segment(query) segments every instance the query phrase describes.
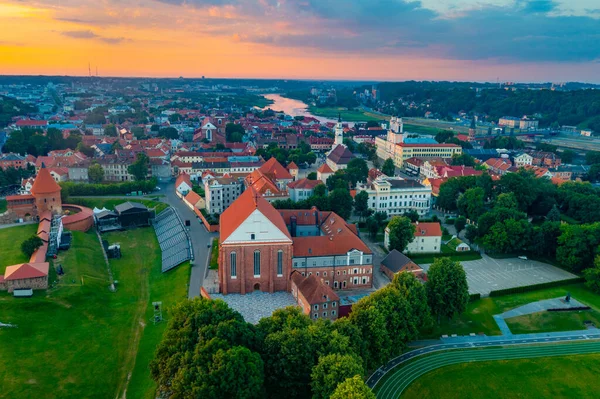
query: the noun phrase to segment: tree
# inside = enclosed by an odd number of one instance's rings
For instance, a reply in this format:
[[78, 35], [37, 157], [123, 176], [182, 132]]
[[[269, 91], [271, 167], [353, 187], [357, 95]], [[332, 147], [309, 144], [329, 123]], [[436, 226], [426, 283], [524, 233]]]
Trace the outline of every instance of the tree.
[[555, 204], [547, 215], [546, 218], [546, 219], [551, 222], [560, 222], [561, 219], [560, 212]]
[[394, 216], [388, 224], [389, 234], [389, 250], [395, 249], [400, 252], [404, 251], [409, 243], [414, 239], [415, 227], [409, 218]]
[[592, 151], [590, 151], [586, 153], [585, 160], [587, 165], [600, 164], [600, 152]]
[[471, 167], [475, 166], [475, 158], [467, 154], [463, 153], [464, 154], [454, 154], [452, 157], [452, 162], [451, 160], [452, 165], [459, 165]]
[[463, 195], [458, 198], [457, 205], [458, 209], [461, 214], [472, 220], [476, 220], [483, 214], [485, 207], [485, 193], [483, 189], [479, 187], [467, 189]]
[[329, 195], [329, 202], [331, 210], [337, 214], [344, 219], [349, 219], [352, 213], [353, 201], [352, 197], [347, 189], [336, 188]]
[[369, 211], [368, 200], [368, 193], [365, 191], [361, 191], [355, 195], [354, 202], [354, 206], [355, 212], [361, 219], [365, 217]]
[[454, 225], [456, 229], [457, 235], [457, 237], [464, 228], [465, 228], [466, 224], [466, 218], [463, 216], [458, 216], [460, 217], [456, 218]]
[[132, 134], [134, 135], [136, 139], [141, 139], [145, 138], [145, 129], [142, 127], [136, 126], [131, 129]]
[[312, 380], [311, 385], [313, 394], [312, 399], [329, 399], [339, 384], [356, 375], [362, 376], [364, 372], [361, 360], [354, 355], [344, 355], [335, 353], [320, 357], [318, 363], [313, 369], [311, 375]]
[[233, 123], [228, 123], [227, 122], [225, 131], [226, 133], [226, 141], [229, 142], [242, 142], [245, 134], [245, 131], [242, 125]]
[[402, 215], [406, 217], [407, 217], [414, 223], [418, 221], [419, 221], [419, 216], [418, 212], [414, 210], [409, 210], [411, 211], [407, 211]]
[[438, 323], [442, 317], [452, 318], [456, 315], [464, 312], [468, 303], [469, 299], [468, 285], [465, 271], [462, 266], [458, 261], [453, 261], [449, 258], [436, 258], [428, 271], [428, 280], [426, 284], [428, 303], [432, 314], [437, 317]]
[[517, 200], [514, 194], [515, 193], [509, 192], [511, 193], [503, 193], [498, 196], [495, 202], [494, 207], [497, 208], [502, 208], [518, 210], [518, 205]]
[[373, 215], [371, 216], [366, 219], [366, 226], [369, 232], [372, 239], [376, 239], [377, 235], [379, 231], [380, 225]]
[[161, 128], [158, 133], [158, 137], [166, 138], [167, 139], [179, 139], [179, 133], [176, 128], [171, 127], [167, 127], [165, 128]]
[[576, 152], [572, 150], [568, 149], [566, 149], [561, 153], [560, 158], [561, 156], [561, 163], [565, 164], [569, 164], [572, 163], [576, 155]]
[[93, 157], [95, 154], [95, 150], [91, 147], [85, 145], [81, 142], [77, 145], [76, 150], [79, 151], [88, 157]]
[[395, 166], [394, 162], [392, 158], [389, 158], [384, 161], [381, 171], [386, 175], [392, 177], [395, 175]]
[[327, 188], [325, 185], [326, 184], [319, 184], [313, 188], [313, 196], [316, 197], [325, 197]]
[[258, 399], [264, 397], [263, 387], [264, 379], [263, 361], [258, 353], [254, 352], [243, 346], [236, 346], [227, 350], [221, 349], [217, 351], [212, 360], [213, 362], [210, 368], [209, 377], [213, 398], [231, 399]]
[[522, 219], [518, 220], [512, 219], [505, 219], [494, 224], [489, 231], [483, 238], [483, 241], [486, 248], [492, 252], [509, 253], [525, 250], [531, 237], [531, 226], [527, 220]]
[[317, 173], [315, 172], [311, 172], [307, 175], [307, 179], [310, 180], [317, 180]]
[[396, 288], [409, 303], [411, 311], [411, 315], [414, 319], [413, 323], [419, 326], [421, 330], [429, 327], [432, 323], [431, 315], [427, 300], [427, 293], [424, 284], [416, 278], [415, 274], [410, 272], [402, 272], [394, 275], [391, 285]]
[[29, 238], [22, 242], [21, 247], [22, 252], [29, 258], [30, 257], [31, 257], [36, 250], [43, 245], [43, 241], [40, 237], [36, 235], [33, 235], [29, 237]]
[[476, 239], [477, 238], [479, 234], [478, 229], [476, 226], [470, 224], [466, 226], [465, 238], [470, 241], [472, 241]]
[[594, 261], [594, 267], [584, 270], [584, 276], [586, 280], [585, 284], [589, 289], [598, 294], [600, 294], [600, 255], [597, 255]]
[[104, 170], [100, 164], [96, 163], [92, 163], [88, 169], [88, 176], [91, 183], [101, 183], [104, 179]]
[[114, 124], [109, 124], [105, 126], [104, 131], [104, 135], [107, 136], [112, 137], [116, 137], [117, 135], [117, 130]]
[[357, 182], [362, 182], [367, 180], [368, 174], [368, 166], [365, 160], [358, 158], [353, 158], [348, 164], [346, 170], [346, 175], [348, 176], [348, 180], [352, 186], [355, 186]]
[[359, 374], [355, 376], [347, 379], [339, 385], [334, 392], [330, 399], [376, 399], [375, 395], [368, 386], [367, 386]]
[[148, 173], [149, 160], [148, 156], [144, 153], [141, 152], [137, 154], [136, 160], [128, 167], [128, 173], [134, 176], [135, 181], [139, 181], [146, 180]]

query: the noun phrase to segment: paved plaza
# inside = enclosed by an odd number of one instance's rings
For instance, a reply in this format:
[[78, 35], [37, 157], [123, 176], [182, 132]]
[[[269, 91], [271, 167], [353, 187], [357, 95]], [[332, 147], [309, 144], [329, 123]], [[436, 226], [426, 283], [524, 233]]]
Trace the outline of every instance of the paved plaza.
[[221, 299], [227, 303], [231, 308], [239, 312], [248, 323], [257, 324], [260, 319], [271, 316], [274, 311], [289, 306], [297, 306], [297, 303], [291, 294], [286, 292], [276, 292], [272, 294], [261, 292], [254, 292], [245, 295], [237, 294], [230, 294], [226, 295], [216, 294], [211, 294], [211, 299]]
[[[495, 259], [483, 254], [482, 259], [471, 261], [462, 261], [461, 263], [466, 271], [470, 294], [479, 293], [482, 295], [488, 295], [490, 291], [537, 284], [575, 278], [578, 277], [564, 270], [548, 264], [531, 260], [522, 260], [518, 258]], [[428, 271], [429, 265], [421, 265], [424, 270]]]

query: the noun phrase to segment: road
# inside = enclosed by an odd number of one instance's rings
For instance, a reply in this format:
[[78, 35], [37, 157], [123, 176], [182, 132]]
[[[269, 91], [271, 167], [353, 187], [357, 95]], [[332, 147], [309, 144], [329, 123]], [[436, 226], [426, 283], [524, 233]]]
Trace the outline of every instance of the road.
[[[377, 387], [377, 399], [397, 399], [406, 388], [414, 381], [428, 372], [447, 365], [476, 361], [495, 360], [504, 360], [591, 353], [600, 353], [600, 342], [578, 343], [568, 344], [568, 342], [593, 340], [600, 339], [600, 333], [593, 329], [589, 334], [582, 332], [575, 334], [563, 333], [566, 335], [536, 334], [529, 338], [493, 339], [482, 341], [435, 345], [405, 353], [379, 369], [367, 380], [367, 384], [372, 388], [376, 386], [381, 379], [395, 367], [410, 360], [427, 354], [434, 353], [433, 355], [424, 357], [409, 363], [394, 371], [392, 376]], [[455, 349], [462, 349], [485, 348], [490, 346], [494, 348], [459, 351], [451, 351]], [[514, 347], [495, 348], [499, 346], [506, 346], [514, 344]]]
[[182, 221], [190, 220], [191, 224], [189, 228], [190, 237], [192, 242], [194, 257], [192, 264], [188, 294], [188, 298], [196, 297], [200, 295], [200, 289], [206, 275], [210, 253], [210, 244], [212, 240], [218, 238], [218, 233], [209, 233], [204, 226], [196, 217], [193, 213], [175, 193], [174, 182], [158, 184], [161, 190], [161, 194], [166, 196], [160, 199], [169, 204], [179, 215]]

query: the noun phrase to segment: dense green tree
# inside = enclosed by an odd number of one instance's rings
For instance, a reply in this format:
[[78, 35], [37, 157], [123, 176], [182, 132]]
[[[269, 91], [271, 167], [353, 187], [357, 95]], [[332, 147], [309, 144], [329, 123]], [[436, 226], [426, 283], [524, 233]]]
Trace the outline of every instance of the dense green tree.
[[347, 174], [342, 170], [337, 170], [333, 175], [330, 175], [327, 179], [326, 183], [328, 191], [332, 191], [337, 188], [343, 188], [348, 189], [348, 183]]
[[493, 252], [506, 253], [511, 253], [526, 249], [531, 237], [531, 227], [527, 220], [506, 219], [493, 225], [487, 234], [483, 238], [484, 244], [487, 249]]
[[348, 190], [339, 188], [330, 192], [328, 199], [329, 199], [329, 205], [332, 211], [339, 215], [341, 217], [346, 220], [349, 219], [352, 213], [353, 204], [353, 200]]
[[226, 138], [227, 142], [242, 142], [245, 134], [245, 131], [242, 125], [240, 124], [231, 123], [227, 123], [226, 126], [225, 132], [226, 134]]
[[494, 183], [492, 178], [491, 177], [488, 173], [483, 173], [483, 174], [477, 177], [476, 180], [476, 187], [479, 187], [483, 189], [485, 193], [485, 198], [486, 200], [491, 198], [493, 194]]
[[458, 216], [460, 217], [456, 218], [454, 225], [456, 229], [456, 234], [459, 235], [461, 231], [465, 228], [466, 224], [466, 218], [463, 216]]
[[599, 228], [598, 224], [588, 225], [573, 225], [563, 224], [561, 227], [561, 233], [557, 240], [558, 246], [556, 252], [556, 258], [559, 263], [574, 272], [579, 272], [592, 264], [594, 256], [594, 251], [597, 247], [600, 241], [597, 236]]
[[337, 387], [330, 399], [376, 399], [375, 394], [371, 390], [365, 383], [361, 377], [362, 376], [357, 375], [352, 378], [348, 378]]
[[79, 151], [88, 157], [93, 157], [95, 154], [95, 150], [91, 147], [87, 146], [80, 142], [77, 146], [75, 150]]
[[546, 256], [555, 257], [558, 244], [558, 237], [561, 235], [560, 222], [554, 222], [546, 220], [541, 226], [537, 226], [533, 228], [530, 244], [530, 251], [539, 256]]
[[428, 280], [426, 284], [427, 297], [430, 309], [433, 315], [437, 317], [438, 323], [442, 317], [452, 318], [456, 315], [463, 313], [465, 310], [469, 300], [468, 286], [465, 272], [461, 264], [457, 261], [442, 257], [443, 258], [436, 258], [428, 271]]
[[355, 195], [354, 200], [354, 209], [356, 214], [362, 219], [369, 213], [368, 198], [368, 193], [365, 191], [360, 191]]
[[315, 172], [311, 172], [307, 175], [307, 179], [310, 180], [317, 180], [317, 173]]
[[483, 213], [485, 209], [485, 191], [481, 188], [477, 187], [475, 188], [471, 188], [465, 191], [464, 194], [459, 197], [457, 203], [457, 207], [460, 213], [469, 219], [473, 220], [477, 220]]
[[466, 226], [465, 237], [467, 240], [472, 241], [476, 239], [479, 235], [478, 228], [474, 225], [469, 224], [469, 225]]
[[463, 153], [464, 154], [454, 154], [452, 157], [452, 162], [451, 160], [452, 165], [461, 165], [470, 167], [474, 167], [475, 165], [475, 158], [467, 154]]
[[161, 128], [158, 133], [158, 137], [169, 139], [178, 139], [179, 137], [179, 133], [176, 128], [171, 127], [167, 127], [165, 128]]
[[311, 385], [313, 394], [312, 399], [329, 399], [339, 384], [356, 375], [362, 376], [364, 373], [361, 360], [354, 355], [343, 355], [335, 353], [319, 358], [318, 364], [313, 369], [311, 375]]
[[264, 377], [263, 362], [259, 354], [252, 351], [245, 347], [240, 346], [236, 346], [226, 350], [221, 349], [213, 356], [208, 378], [211, 384], [211, 398], [234, 399], [258, 399], [264, 397]]
[[600, 163], [595, 163], [597, 164], [592, 164], [589, 168], [587, 175], [588, 180], [592, 182], [596, 182], [600, 181]]
[[367, 180], [368, 174], [368, 167], [366, 161], [360, 158], [353, 158], [348, 164], [346, 170], [346, 174], [350, 183], [354, 187], [357, 182], [363, 182]]
[[366, 219], [366, 226], [372, 239], [376, 239], [378, 233], [380, 228], [380, 225], [373, 215], [371, 216]]
[[560, 222], [561, 219], [560, 212], [555, 204], [547, 215], [546, 218], [546, 219], [551, 222]]
[[589, 289], [598, 294], [600, 294], [600, 255], [597, 255], [594, 261], [594, 266], [584, 270], [584, 276], [586, 280], [585, 284]]
[[382, 173], [386, 175], [391, 177], [395, 175], [395, 166], [394, 162], [392, 158], [387, 158], [384, 162], [381, 169]]
[[21, 250], [28, 258], [32, 256], [32, 255], [37, 249], [43, 245], [43, 241], [40, 237], [36, 235], [31, 236], [21, 243]]
[[20, 129], [15, 131], [11, 132], [2, 148], [4, 152], [11, 152], [20, 154], [24, 156], [27, 152], [28, 143], [24, 133]]
[[418, 221], [419, 221], [419, 216], [418, 212], [414, 210], [409, 210], [411, 211], [407, 211], [402, 215], [406, 217], [407, 217], [414, 223]]
[[576, 152], [570, 149], [566, 149], [560, 154], [561, 162], [564, 164], [568, 164], [572, 163], [576, 155]]
[[104, 135], [107, 136], [112, 137], [116, 137], [118, 136], [116, 126], [113, 124], [109, 124], [105, 126], [104, 131]]
[[391, 284], [394, 288], [398, 290], [403, 297], [408, 301], [411, 311], [410, 317], [414, 318], [413, 322], [421, 330], [428, 328], [432, 323], [430, 311], [427, 301], [427, 292], [424, 284], [416, 278], [414, 273], [410, 272], [403, 272], [395, 274]]
[[513, 210], [517, 210], [518, 208], [518, 203], [515, 194], [511, 192], [509, 193], [503, 193], [497, 196], [494, 206], [496, 208], [504, 208]]
[[600, 164], [600, 152], [592, 151], [588, 151], [585, 156], [585, 160], [587, 165]]
[[88, 176], [91, 183], [101, 183], [104, 179], [104, 170], [101, 165], [98, 164], [98, 163], [94, 163], [89, 166], [88, 171]]
[[139, 181], [146, 180], [148, 174], [149, 160], [148, 156], [144, 153], [138, 153], [136, 159], [128, 168], [128, 173], [134, 176], [135, 181]]
[[481, 237], [485, 236], [489, 231], [495, 224], [500, 223], [508, 219], [521, 220], [527, 219], [527, 215], [525, 213], [518, 210], [499, 207], [495, 207], [490, 211], [483, 214], [478, 220], [478, 232]]
[[145, 130], [143, 127], [136, 126], [131, 129], [131, 131], [132, 133], [136, 139], [143, 139], [146, 137]]
[[389, 230], [389, 250], [395, 249], [398, 251], [403, 252], [409, 243], [413, 241], [415, 232], [415, 227], [409, 218], [396, 216], [391, 219], [387, 227]]

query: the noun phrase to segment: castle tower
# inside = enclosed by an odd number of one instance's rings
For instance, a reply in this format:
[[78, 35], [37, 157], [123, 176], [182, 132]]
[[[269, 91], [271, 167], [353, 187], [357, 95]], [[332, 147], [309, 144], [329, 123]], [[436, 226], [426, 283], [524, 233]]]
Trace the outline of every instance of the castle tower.
[[387, 141], [391, 143], [396, 144], [403, 143], [403, 122], [401, 118], [395, 116], [390, 119], [390, 127], [388, 131], [387, 137]]
[[335, 136], [334, 147], [338, 145], [344, 144], [343, 143], [343, 127], [341, 119], [341, 114], [339, 114], [338, 122], [337, 123], [335, 129]]
[[31, 188], [31, 193], [34, 197], [38, 215], [45, 211], [49, 211], [54, 214], [58, 214], [62, 213], [61, 188], [55, 181], [43, 163], [42, 166]]

